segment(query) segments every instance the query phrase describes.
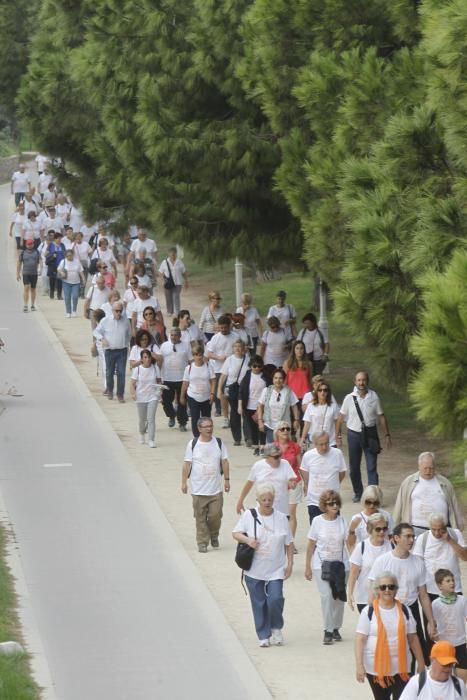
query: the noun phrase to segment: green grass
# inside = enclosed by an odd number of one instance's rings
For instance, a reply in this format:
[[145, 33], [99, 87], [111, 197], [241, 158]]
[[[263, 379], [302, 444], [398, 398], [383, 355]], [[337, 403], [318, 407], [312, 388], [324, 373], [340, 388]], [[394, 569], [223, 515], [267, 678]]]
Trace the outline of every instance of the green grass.
[[[0, 655], [0, 699], [5, 700], [39, 700], [40, 695], [39, 690], [32, 679], [28, 663], [28, 658], [26, 654], [16, 654], [14, 655]], [[20, 641], [19, 626], [16, 611], [16, 597], [14, 591], [12, 578], [5, 562], [7, 535], [5, 529], [0, 526], [0, 641]]]

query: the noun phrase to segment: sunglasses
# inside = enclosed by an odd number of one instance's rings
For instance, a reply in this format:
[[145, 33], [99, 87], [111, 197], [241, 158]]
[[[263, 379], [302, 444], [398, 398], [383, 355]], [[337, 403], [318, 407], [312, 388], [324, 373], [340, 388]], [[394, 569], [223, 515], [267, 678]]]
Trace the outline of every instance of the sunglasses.
[[376, 500], [365, 500], [365, 504], [367, 505], [378, 506], [380, 505], [380, 501]]
[[337, 501], [333, 500], [333, 501], [326, 502], [326, 506], [339, 506], [339, 503]]
[[291, 428], [289, 427], [283, 427], [278, 430], [280, 431], [285, 431], [290, 432], [291, 430]]
[[380, 591], [384, 591], [388, 590], [389, 591], [393, 591], [397, 590], [397, 586], [394, 584], [382, 584], [378, 586], [378, 587]]
[[328, 393], [328, 389], [326, 388], [319, 388], [318, 391], [318, 393]]
[[386, 532], [388, 531], [388, 527], [386, 526], [384, 527], [376, 527], [374, 528], [375, 532]]
[[270, 455], [273, 459], [278, 460], [280, 460], [281, 459], [281, 455]]

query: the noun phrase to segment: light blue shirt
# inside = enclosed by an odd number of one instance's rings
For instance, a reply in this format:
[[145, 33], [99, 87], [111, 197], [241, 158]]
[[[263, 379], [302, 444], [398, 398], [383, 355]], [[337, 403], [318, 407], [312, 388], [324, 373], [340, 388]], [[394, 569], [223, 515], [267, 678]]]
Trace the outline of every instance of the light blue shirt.
[[113, 317], [105, 317], [97, 326], [93, 334], [95, 338], [100, 340], [105, 339], [109, 345], [104, 346], [104, 349], [121, 349], [129, 347], [130, 335], [130, 325], [128, 320], [124, 315], [121, 319], [116, 319]]

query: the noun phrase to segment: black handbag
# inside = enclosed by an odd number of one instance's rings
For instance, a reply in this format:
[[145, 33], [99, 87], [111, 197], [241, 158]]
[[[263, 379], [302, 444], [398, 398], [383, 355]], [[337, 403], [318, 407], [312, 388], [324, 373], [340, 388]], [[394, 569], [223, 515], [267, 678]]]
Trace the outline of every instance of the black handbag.
[[371, 454], [378, 455], [382, 450], [376, 426], [366, 426], [364, 422], [364, 418], [357, 400], [357, 396], [353, 396], [354, 404], [361, 422], [361, 445], [363, 449], [368, 449]]
[[170, 267], [169, 261], [170, 260], [166, 259], [166, 264], [169, 276], [170, 277], [166, 278], [165, 277], [164, 288], [169, 290], [175, 288], [175, 284], [172, 273]]
[[[238, 542], [235, 557], [235, 563], [244, 571], [248, 571], [251, 567], [253, 560], [255, 549], [246, 543]], [[256, 529], [258, 520], [256, 508], [251, 508], [250, 511], [254, 519], [254, 537], [256, 540]]]
[[233, 401], [238, 401], [239, 395], [240, 386], [238, 381], [245, 361], [245, 355], [244, 357], [238, 373], [236, 381], [231, 384], [226, 388], [226, 392], [229, 399]]

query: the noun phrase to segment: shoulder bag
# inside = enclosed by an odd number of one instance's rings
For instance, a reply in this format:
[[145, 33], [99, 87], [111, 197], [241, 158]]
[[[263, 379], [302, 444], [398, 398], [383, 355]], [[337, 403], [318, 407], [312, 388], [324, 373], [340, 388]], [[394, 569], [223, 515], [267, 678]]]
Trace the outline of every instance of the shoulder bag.
[[[246, 543], [238, 542], [235, 557], [235, 562], [243, 571], [247, 571], [251, 568], [255, 551], [255, 549]], [[251, 508], [250, 512], [254, 520], [254, 537], [256, 540], [256, 532], [258, 519], [256, 508]]]
[[170, 266], [169, 260], [167, 257], [166, 261], [166, 265], [169, 277], [165, 278], [164, 287], [164, 288], [169, 290], [175, 288], [175, 284]]
[[366, 426], [362, 412], [358, 403], [357, 397], [354, 394], [353, 398], [356, 410], [361, 422], [361, 445], [363, 449], [367, 448], [369, 452], [375, 455], [379, 454], [382, 451], [376, 426]]

